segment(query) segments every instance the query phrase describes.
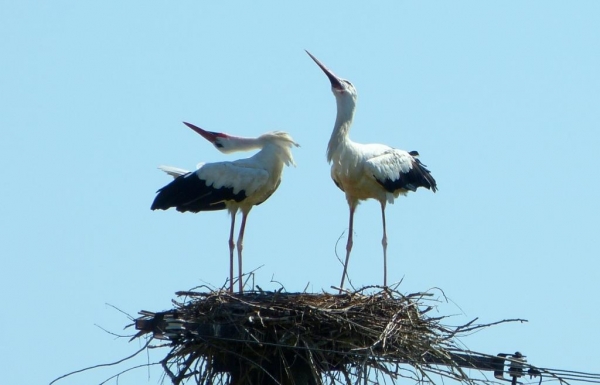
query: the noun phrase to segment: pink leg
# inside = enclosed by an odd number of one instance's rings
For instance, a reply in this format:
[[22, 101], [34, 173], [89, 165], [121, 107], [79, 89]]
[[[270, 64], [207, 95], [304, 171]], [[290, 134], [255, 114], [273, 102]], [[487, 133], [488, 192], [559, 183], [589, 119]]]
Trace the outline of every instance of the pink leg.
[[230, 232], [229, 242], [230, 260], [230, 266], [229, 273], [230, 280], [229, 285], [230, 283], [230, 287], [229, 289], [231, 294], [233, 294], [233, 287], [234, 283], [233, 276], [233, 265], [234, 261], [233, 252], [235, 246], [233, 238], [234, 232], [235, 221], [235, 217], [236, 213], [232, 212], [231, 214], [232, 218]]
[[356, 204], [349, 204], [350, 211], [349, 226], [349, 230], [348, 239], [346, 247], [346, 256], [343, 273], [340, 285], [340, 295], [344, 286], [345, 278], [347, 274], [347, 268], [349, 260], [350, 253], [353, 245], [353, 220]]
[[248, 212], [242, 211], [242, 221], [239, 234], [237, 243], [238, 259], [238, 264], [239, 274], [238, 278], [239, 290], [239, 294], [243, 293], [243, 279], [242, 274], [243, 276], [242, 262], [243, 240], [246, 223]]
[[384, 287], [387, 287], [387, 240], [386, 229], [385, 208], [385, 202], [382, 202], [381, 205], [382, 218], [383, 228], [383, 236], [382, 241], [384, 260], [383, 267], [384, 265], [384, 279], [383, 283]]

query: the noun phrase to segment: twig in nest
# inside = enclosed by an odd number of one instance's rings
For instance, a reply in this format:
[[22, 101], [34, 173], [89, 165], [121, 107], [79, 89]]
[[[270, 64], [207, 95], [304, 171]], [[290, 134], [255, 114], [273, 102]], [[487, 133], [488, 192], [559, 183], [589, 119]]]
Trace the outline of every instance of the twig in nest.
[[[189, 300], [182, 303], [176, 302], [173, 310], [156, 314], [145, 312], [139, 320], [140, 333], [152, 332], [155, 337], [171, 341], [171, 350], [162, 362], [165, 370], [175, 385], [194, 373], [206, 383], [215, 383], [218, 376], [224, 382], [224, 374], [231, 376], [231, 381], [238, 381], [243, 376], [257, 376], [257, 370], [265, 376], [263, 381], [281, 381], [280, 375], [290, 375], [298, 370], [307, 370], [319, 385], [325, 377], [333, 384], [341, 382], [352, 383], [351, 378], [369, 373], [375, 377], [388, 376], [393, 383], [397, 377], [410, 377], [417, 380], [433, 381], [431, 375], [472, 382], [452, 358], [454, 353], [466, 351], [459, 348], [458, 337], [499, 323], [523, 320], [506, 320], [484, 325], [474, 325], [475, 320], [458, 327], [445, 326], [441, 323], [445, 317], [429, 317], [425, 314], [439, 301], [429, 292], [402, 294], [395, 289], [370, 286], [354, 292], [347, 291], [344, 295], [296, 293], [258, 291], [232, 295], [226, 291], [208, 292], [179, 292]], [[439, 364], [446, 365], [448, 369], [439, 368]]]
[[111, 363], [101, 364], [96, 365], [85, 368], [68, 373], [57, 378], [50, 382], [49, 385], [51, 385], [60, 380], [66, 377], [79, 373], [93, 369], [117, 365], [132, 358], [136, 356], [147, 348], [152, 340], [153, 339], [149, 338], [142, 348], [137, 351], [131, 355], [117, 361]]

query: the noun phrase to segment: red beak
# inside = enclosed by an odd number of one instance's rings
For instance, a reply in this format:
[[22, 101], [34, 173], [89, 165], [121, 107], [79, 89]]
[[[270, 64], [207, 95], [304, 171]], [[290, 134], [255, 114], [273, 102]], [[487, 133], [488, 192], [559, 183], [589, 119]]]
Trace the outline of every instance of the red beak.
[[193, 130], [212, 143], [214, 143], [219, 136], [223, 136], [223, 134], [207, 131], [200, 128], [190, 123], [184, 122], [183, 123]]
[[333, 88], [340, 90], [344, 89], [344, 88], [338, 77], [330, 70], [315, 57], [309, 52], [305, 49], [306, 52], [316, 63], [323, 71], [326, 74], [330, 81]]

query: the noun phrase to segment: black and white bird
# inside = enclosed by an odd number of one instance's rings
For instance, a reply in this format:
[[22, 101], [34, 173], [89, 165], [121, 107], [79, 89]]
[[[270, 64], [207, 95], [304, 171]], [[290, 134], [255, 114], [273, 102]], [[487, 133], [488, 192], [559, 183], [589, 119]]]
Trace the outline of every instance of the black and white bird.
[[436, 182], [424, 164], [419, 161], [417, 151], [408, 152], [380, 144], [362, 144], [354, 142], [348, 137], [354, 116], [357, 98], [357, 91], [350, 81], [338, 77], [309, 52], [306, 51], [328, 77], [337, 103], [337, 115], [327, 150], [327, 159], [331, 166], [331, 176], [334, 182], [345, 194], [350, 209], [349, 224], [349, 231], [346, 249], [346, 257], [340, 287], [340, 294], [346, 277], [349, 258], [353, 244], [353, 221], [356, 208], [361, 200], [374, 199], [380, 202], [383, 227], [383, 236], [382, 241], [384, 261], [384, 277], [383, 284], [387, 287], [387, 242], [385, 212], [386, 203], [393, 203], [398, 196], [421, 187], [437, 191]]
[[[197, 170], [190, 172], [175, 167], [161, 166], [162, 170], [175, 178], [171, 183], [160, 189], [151, 206], [152, 210], [160, 209], [164, 210], [174, 207], [181, 212], [194, 212], [222, 210], [227, 209], [231, 216], [231, 224], [229, 240], [230, 262], [230, 292], [233, 292], [233, 276], [234, 250], [237, 246], [239, 292], [243, 292], [242, 271], [242, 260], [243, 240], [247, 217], [251, 209], [267, 200], [275, 191], [280, 184], [284, 165], [295, 165], [292, 155], [291, 148], [298, 145], [288, 133], [280, 131], [269, 132], [255, 138], [239, 137], [222, 133], [206, 131], [192, 124], [183, 122], [189, 127], [213, 144], [220, 152], [227, 153], [260, 149], [260, 151], [251, 157], [239, 160], [199, 164]], [[234, 243], [235, 216], [239, 210], [243, 214], [237, 242]]]

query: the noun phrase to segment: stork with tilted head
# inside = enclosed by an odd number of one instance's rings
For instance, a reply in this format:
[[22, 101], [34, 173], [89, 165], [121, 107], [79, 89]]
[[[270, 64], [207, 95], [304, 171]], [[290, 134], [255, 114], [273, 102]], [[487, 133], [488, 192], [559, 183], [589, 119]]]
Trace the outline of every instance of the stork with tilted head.
[[354, 116], [357, 98], [357, 91], [350, 81], [338, 77], [307, 50], [306, 52], [329, 78], [337, 104], [337, 114], [333, 131], [330, 138], [327, 150], [327, 159], [331, 166], [331, 176], [334, 182], [345, 194], [350, 209], [349, 229], [343, 273], [340, 286], [341, 293], [347, 273], [348, 262], [353, 244], [353, 223], [355, 210], [361, 200], [374, 199], [380, 202], [383, 227], [383, 235], [382, 242], [384, 259], [383, 263], [384, 271], [383, 285], [387, 287], [387, 242], [385, 213], [386, 203], [393, 203], [395, 198], [421, 187], [437, 191], [436, 182], [424, 164], [419, 161], [417, 151], [408, 152], [380, 144], [362, 144], [354, 142], [349, 138], [349, 132]]
[[[177, 211], [197, 213], [203, 211], [228, 210], [231, 216], [231, 225], [229, 237], [230, 267], [230, 292], [233, 292], [233, 279], [234, 250], [237, 246], [239, 293], [243, 292], [242, 271], [242, 260], [243, 240], [247, 217], [251, 209], [267, 200], [275, 191], [280, 184], [284, 165], [294, 165], [291, 148], [298, 145], [288, 133], [280, 131], [269, 132], [255, 138], [239, 137], [222, 133], [206, 131], [192, 124], [183, 122], [189, 127], [213, 144], [220, 152], [227, 153], [239, 151], [261, 150], [252, 157], [238, 160], [200, 164], [197, 170], [192, 172], [169, 166], [160, 166], [162, 170], [175, 178], [172, 182], [160, 189], [151, 206], [152, 210], [160, 209], [165, 210], [175, 206]], [[237, 243], [234, 243], [235, 218], [238, 211], [243, 213]]]

